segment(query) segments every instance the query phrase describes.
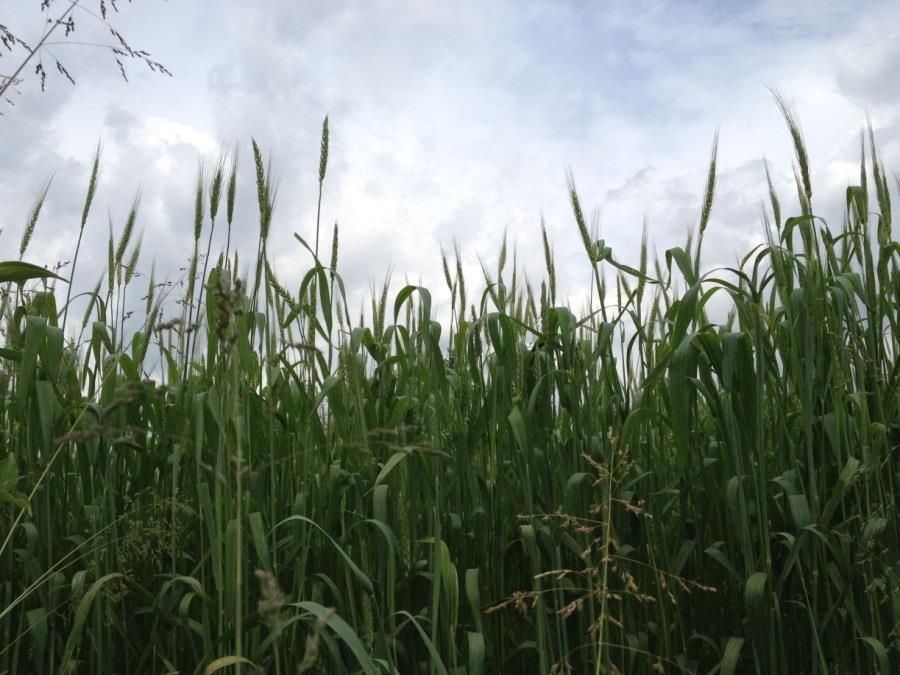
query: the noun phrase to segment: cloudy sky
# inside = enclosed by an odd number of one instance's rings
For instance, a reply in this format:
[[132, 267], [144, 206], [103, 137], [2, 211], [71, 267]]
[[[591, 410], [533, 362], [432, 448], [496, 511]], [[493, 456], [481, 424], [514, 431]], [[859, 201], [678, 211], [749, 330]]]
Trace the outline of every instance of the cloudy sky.
[[[493, 269], [504, 230], [518, 247], [520, 265], [536, 280], [543, 270], [539, 223], [543, 212], [555, 248], [562, 292], [575, 297], [584, 289], [589, 273], [567, 201], [565, 174], [570, 167], [587, 211], [597, 210], [601, 235], [624, 262], [636, 261], [643, 219], [658, 253], [681, 242], [698, 217], [712, 137], [718, 128], [720, 178], [706, 246], [705, 266], [730, 263], [762, 238], [759, 208], [766, 191], [762, 160], [768, 158], [788, 216], [796, 211], [790, 139], [769, 88], [782, 92], [801, 120], [811, 159], [816, 210], [839, 223], [844, 187], [858, 176], [859, 133], [868, 113], [890, 173], [900, 167], [900, 7], [895, 2], [778, 0], [755, 2], [643, 2], [370, 0], [357, 2], [209, 0], [122, 0], [110, 20], [135, 48], [146, 49], [175, 75], [170, 79], [129, 63], [126, 83], [107, 50], [84, 45], [54, 44], [42, 55], [49, 74], [44, 94], [31, 68], [0, 110], [0, 241], [6, 258], [17, 257], [19, 237], [31, 202], [50, 175], [54, 180], [28, 259], [45, 265], [72, 258], [93, 147], [101, 139], [104, 149], [100, 184], [75, 288], [92, 287], [105, 265], [108, 222], [120, 231], [136, 190], [143, 194], [138, 226], [145, 231], [144, 271], [155, 256], [158, 274], [177, 279], [191, 247], [193, 184], [200, 159], [210, 168], [222, 148], [239, 148], [241, 167], [236, 238], [249, 258], [257, 235], [250, 140], [253, 136], [271, 159], [279, 190], [270, 247], [280, 277], [295, 284], [310, 260], [291, 235], [314, 236], [321, 118], [330, 115], [331, 149], [323, 208], [324, 227], [341, 222], [341, 271], [357, 308], [370, 285], [392, 268], [396, 285], [421, 279], [443, 298], [440, 251], [458, 240], [472, 286], [480, 274], [479, 258]], [[2, 0], [0, 22], [33, 44], [45, 28], [39, 0]], [[71, 41], [108, 43], [109, 33], [94, 17], [100, 0], [81, 0]], [[25, 55], [19, 51], [0, 58], [0, 73], [9, 74]], [[52, 58], [60, 58], [78, 82], [75, 88], [56, 73]], [[68, 0], [54, 0], [50, 14], [59, 13]]]

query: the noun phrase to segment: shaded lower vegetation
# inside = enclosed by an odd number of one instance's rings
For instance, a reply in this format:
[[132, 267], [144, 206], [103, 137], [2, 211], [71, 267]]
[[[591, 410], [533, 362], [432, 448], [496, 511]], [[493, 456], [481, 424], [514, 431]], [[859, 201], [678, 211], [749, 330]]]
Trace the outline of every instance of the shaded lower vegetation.
[[[131, 240], [137, 204], [118, 242], [109, 241], [109, 267], [90, 296], [78, 349], [63, 339], [77, 322], [47, 280], [24, 283], [36, 270], [4, 262], [0, 276], [11, 284], [2, 308], [7, 336], [0, 393], [0, 673], [308, 672], [337, 673], [893, 673], [900, 662], [900, 572], [897, 506], [900, 430], [900, 245], [891, 236], [889, 184], [872, 142], [857, 185], [847, 189], [844, 226], [831, 228], [814, 216], [805, 150], [793, 117], [786, 113], [797, 151], [799, 214], [786, 219], [773, 189], [763, 217], [768, 240], [730, 269], [701, 270], [700, 257], [715, 185], [715, 150], [698, 228], [686, 244], [653, 262], [644, 244], [637, 268], [624, 265], [588, 231], [573, 183], [568, 184], [576, 223], [584, 242], [596, 309], [579, 316], [557, 303], [554, 257], [545, 235], [546, 279], [535, 291], [501, 250], [496, 274], [484, 272], [485, 292], [471, 302], [458, 258], [442, 260], [452, 306], [449, 323], [434, 322], [431, 293], [415, 286], [373, 294], [371, 313], [352, 321], [344, 303], [335, 229], [330, 262], [319, 261], [317, 244], [306, 247], [313, 263], [298, 289], [284, 289], [267, 261], [274, 190], [254, 143], [261, 238], [247, 278], [230, 244], [236, 166], [218, 166], [209, 183], [198, 181], [193, 256], [180, 320], [168, 321], [166, 299], [150, 278], [142, 326], [125, 341], [124, 306], [141, 250]], [[217, 217], [228, 222], [228, 243], [217, 261], [208, 257]], [[724, 297], [728, 319], [714, 323], [705, 309], [712, 297]], [[96, 180], [96, 161], [81, 226], [88, 218]], [[323, 184], [327, 160], [327, 125], [319, 175]]]

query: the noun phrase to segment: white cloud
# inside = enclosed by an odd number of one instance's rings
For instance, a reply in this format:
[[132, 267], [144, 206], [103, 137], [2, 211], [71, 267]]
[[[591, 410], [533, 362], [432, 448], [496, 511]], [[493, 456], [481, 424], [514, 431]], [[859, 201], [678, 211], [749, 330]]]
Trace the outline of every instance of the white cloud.
[[[635, 262], [645, 215], [657, 250], [680, 244], [699, 213], [712, 135], [720, 128], [720, 185], [705, 248], [708, 264], [732, 264], [734, 253], [760, 240], [759, 202], [767, 195], [760, 159], [767, 156], [787, 213], [794, 209], [790, 140], [767, 84], [782, 90], [796, 106], [809, 147], [818, 206], [839, 218], [844, 183], [857, 175], [858, 129], [869, 110], [888, 166], [900, 164], [900, 86], [894, 76], [900, 63], [895, 28], [900, 12], [888, 1], [860, 6], [837, 3], [596, 3], [502, 1], [448, 5], [407, 1], [345, 5], [273, 0], [264, 4], [231, 0], [219, 3], [140, 5], [123, 12], [120, 28], [136, 43], [148, 48], [178, 76], [173, 80], [138, 71], [127, 85], [101, 63], [81, 62], [78, 89], [54, 80], [48, 95], [24, 87], [18, 104], [0, 122], [10, 139], [0, 170], [0, 222], [19, 225], [41, 179], [56, 168], [53, 220], [37, 231], [41, 242], [70, 241], [93, 143], [102, 135], [108, 159], [90, 241], [102, 261], [106, 232], [105, 206], [111, 202], [114, 223], [119, 223], [138, 184], [143, 189], [147, 250], [176, 271], [189, 246], [192, 193], [198, 155], [213, 161], [220, 144], [240, 143], [242, 171], [235, 239], [250, 252], [256, 233], [250, 136], [272, 155], [280, 190], [270, 246], [282, 277], [294, 284], [309, 260], [291, 234], [314, 237], [320, 123], [329, 113], [333, 139], [321, 221], [326, 243], [336, 220], [341, 223], [341, 265], [356, 305], [392, 264], [396, 284], [409, 274], [442, 293], [439, 247], [460, 240], [472, 289], [480, 276], [477, 255], [492, 267], [505, 229], [519, 244], [519, 259], [536, 276], [543, 268], [538, 216], [543, 210], [558, 254], [561, 291], [579, 293], [588, 274], [566, 197], [564, 171], [571, 165], [586, 209], [601, 206], [602, 234], [620, 258]], [[44, 252], [64, 253], [64, 244]]]

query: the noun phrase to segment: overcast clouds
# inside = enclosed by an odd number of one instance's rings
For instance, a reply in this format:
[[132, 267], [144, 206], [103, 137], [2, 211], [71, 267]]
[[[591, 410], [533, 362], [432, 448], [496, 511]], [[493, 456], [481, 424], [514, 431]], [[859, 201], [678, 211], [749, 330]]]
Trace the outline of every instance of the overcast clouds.
[[[556, 249], [563, 292], [577, 293], [589, 275], [567, 202], [564, 170], [571, 165], [584, 205], [600, 208], [602, 234], [620, 259], [635, 260], [644, 217], [657, 250], [680, 244], [697, 217], [713, 133], [720, 129], [720, 184], [707, 239], [706, 264], [731, 263], [735, 253], [762, 239], [758, 205], [766, 190], [761, 158], [768, 157], [788, 213], [794, 211], [790, 140], [768, 87], [782, 91], [797, 110], [810, 150], [817, 210], [839, 218], [844, 186], [858, 174], [858, 133], [868, 111], [890, 172], [900, 166], [900, 39], [900, 10], [895, 2], [646, 2], [624, 3], [493, 1], [445, 3], [399, 0], [341, 3], [227, 0], [186, 2], [137, 0], [113, 20], [134, 46], [149, 50], [176, 75], [170, 80], [133, 64], [126, 84], [106, 53], [65, 44], [52, 49], [79, 81], [74, 88], [50, 70], [46, 94], [31, 76], [0, 116], [0, 221], [5, 257], [14, 257], [27, 210], [46, 177], [56, 177], [28, 259], [48, 265], [72, 256], [93, 145], [101, 138], [105, 149], [101, 184], [87, 233], [82, 286], [92, 285], [104, 264], [108, 212], [119, 230], [137, 188], [144, 194], [139, 226], [145, 229], [145, 268], [155, 254], [158, 269], [174, 277], [190, 251], [192, 187], [200, 156], [212, 164], [220, 148], [239, 144], [243, 169], [238, 240], [249, 254], [256, 234], [249, 141], [252, 135], [271, 156], [279, 187], [271, 249], [282, 277], [295, 281], [308, 260], [291, 234], [311, 235], [314, 221], [321, 117], [330, 114], [332, 144], [322, 217], [328, 231], [335, 219], [341, 223], [341, 272], [358, 299], [392, 267], [397, 284], [406, 275], [441, 290], [440, 247], [459, 239], [473, 284], [480, 256], [492, 267], [504, 229], [518, 245], [520, 259], [536, 278], [542, 270], [539, 219], [543, 211]], [[34, 43], [42, 27], [37, 0], [1, 0], [0, 21]], [[87, 15], [76, 15], [78, 40], [106, 39]], [[3, 56], [0, 72], [10, 71], [14, 58]]]

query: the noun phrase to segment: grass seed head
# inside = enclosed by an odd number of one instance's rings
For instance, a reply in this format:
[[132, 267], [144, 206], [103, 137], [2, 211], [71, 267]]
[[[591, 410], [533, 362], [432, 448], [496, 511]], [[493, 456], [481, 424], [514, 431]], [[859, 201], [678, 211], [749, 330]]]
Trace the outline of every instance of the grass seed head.
[[209, 207], [210, 211], [210, 216], [211, 222], [215, 220], [217, 216], [222, 194], [222, 190], [224, 178], [224, 168], [225, 158], [224, 155], [219, 158], [217, 165], [210, 187]]
[[236, 182], [238, 162], [238, 153], [236, 148], [233, 153], [231, 166], [228, 181], [226, 200], [226, 219], [230, 226], [233, 221], [236, 193]]
[[339, 229], [338, 222], [335, 221], [333, 232], [330, 263], [329, 268], [333, 275], [337, 272], [338, 253], [339, 235]]
[[779, 108], [788, 126], [794, 147], [801, 180], [797, 183], [802, 186], [806, 205], [811, 204], [812, 190], [808, 156], [800, 126], [795, 113], [781, 94], [773, 90], [772, 92]]
[[329, 117], [326, 115], [323, 121], [321, 139], [319, 174], [319, 179], [320, 185], [324, 180], [327, 168], [329, 145]]
[[199, 241], [202, 231], [204, 212], [204, 203], [203, 166], [201, 162], [199, 167], [195, 192], [195, 199], [194, 218], [193, 222], [194, 226], [193, 234], [195, 242]]
[[98, 141], [95, 152], [86, 196], [82, 212], [81, 221], [81, 229], [84, 229], [96, 191], [102, 148]]
[[38, 197], [29, 211], [22, 237], [20, 242], [19, 251], [20, 258], [24, 255], [29, 245], [35, 231], [37, 222], [46, 199], [53, 177], [47, 180]]

